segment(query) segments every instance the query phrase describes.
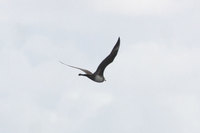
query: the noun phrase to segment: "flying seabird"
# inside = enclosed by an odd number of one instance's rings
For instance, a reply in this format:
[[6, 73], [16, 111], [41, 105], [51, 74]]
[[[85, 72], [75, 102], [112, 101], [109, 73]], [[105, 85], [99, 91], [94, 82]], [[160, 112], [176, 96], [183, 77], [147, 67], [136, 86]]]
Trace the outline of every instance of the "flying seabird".
[[120, 37], [119, 37], [117, 42], [111, 52], [100, 64], [94, 73], [93, 73], [88, 70], [73, 66], [66, 64], [60, 61], [60, 63], [61, 63], [70, 67], [81, 70], [82, 71], [86, 73], [84, 74], [79, 74], [79, 76], [85, 76], [92, 80], [96, 82], [100, 82], [98, 83], [106, 81], [103, 74], [106, 67], [111, 63], [112, 63], [118, 52], [120, 45]]

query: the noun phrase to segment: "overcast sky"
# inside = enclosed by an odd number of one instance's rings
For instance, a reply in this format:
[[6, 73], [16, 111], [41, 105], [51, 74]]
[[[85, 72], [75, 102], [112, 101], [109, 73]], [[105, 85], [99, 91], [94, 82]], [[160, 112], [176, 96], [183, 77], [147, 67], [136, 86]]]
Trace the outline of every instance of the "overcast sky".
[[[0, 0], [0, 132], [4, 133], [200, 133], [200, 36], [200, 0], [194, 0], [77, 0]], [[59, 63], [58, 59], [68, 64], [88, 69], [94, 71], [102, 60], [108, 55], [120, 35], [121, 39], [121, 46], [118, 54], [113, 63], [108, 66], [104, 74], [107, 81], [103, 83], [96, 83], [84, 77], [78, 77], [80, 71], [69, 68]]]

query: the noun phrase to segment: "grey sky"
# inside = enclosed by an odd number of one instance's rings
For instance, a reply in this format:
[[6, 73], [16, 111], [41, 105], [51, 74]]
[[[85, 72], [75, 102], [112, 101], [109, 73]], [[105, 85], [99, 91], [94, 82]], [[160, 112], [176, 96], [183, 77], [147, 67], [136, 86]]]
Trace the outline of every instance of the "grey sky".
[[[137, 0], [133, 1], [129, 0], [109, 0], [79, 0], [75, 1], [69, 0], [0, 0], [0, 7], [0, 83], [0, 133], [7, 133], [108, 133], [199, 133], [200, 131], [200, 81], [200, 41], [199, 37], [200, 33], [200, 2], [196, 0]], [[100, 62], [108, 55], [120, 35], [121, 39], [121, 46], [118, 54], [114, 62], [105, 70], [105, 77], [107, 81], [101, 84], [93, 82], [86, 78], [78, 76], [79, 71], [64, 66], [57, 61], [61, 60], [66, 63], [95, 71]]]

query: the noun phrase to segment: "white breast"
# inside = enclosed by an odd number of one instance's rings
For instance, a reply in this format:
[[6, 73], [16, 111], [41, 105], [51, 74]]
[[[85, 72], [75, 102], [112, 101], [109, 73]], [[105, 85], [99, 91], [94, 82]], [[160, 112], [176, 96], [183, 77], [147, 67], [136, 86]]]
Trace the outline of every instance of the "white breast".
[[98, 82], [103, 82], [104, 80], [105, 79], [101, 76], [97, 75], [95, 77], [95, 81]]

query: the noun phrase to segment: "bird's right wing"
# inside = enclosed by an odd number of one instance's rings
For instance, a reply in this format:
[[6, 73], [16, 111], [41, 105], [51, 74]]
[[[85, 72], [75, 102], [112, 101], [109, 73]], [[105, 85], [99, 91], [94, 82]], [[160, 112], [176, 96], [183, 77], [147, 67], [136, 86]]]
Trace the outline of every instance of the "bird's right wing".
[[59, 60], [60, 63], [69, 67], [70, 67], [81, 70], [82, 71], [86, 73], [86, 74], [93, 75], [91, 74], [93, 73], [88, 70], [77, 67], [66, 64], [60, 61]]
[[111, 63], [112, 63], [118, 52], [120, 45], [120, 38], [118, 38], [118, 40], [111, 52], [100, 64], [97, 69], [95, 73], [97, 73], [101, 75], [103, 75], [103, 73], [106, 67]]

